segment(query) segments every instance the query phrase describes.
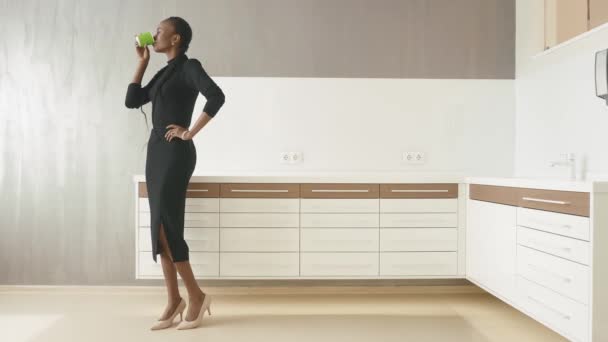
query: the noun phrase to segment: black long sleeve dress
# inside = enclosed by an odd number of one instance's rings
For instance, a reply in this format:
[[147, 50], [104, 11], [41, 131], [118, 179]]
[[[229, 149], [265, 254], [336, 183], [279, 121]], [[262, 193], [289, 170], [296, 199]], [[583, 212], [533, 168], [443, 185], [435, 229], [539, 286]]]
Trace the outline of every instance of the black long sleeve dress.
[[207, 100], [204, 110], [209, 116], [215, 116], [225, 101], [224, 93], [205, 71], [199, 61], [183, 54], [167, 62], [166, 66], [159, 70], [147, 85], [142, 88], [140, 84], [132, 83], [128, 86], [125, 103], [128, 108], [136, 108], [151, 101], [153, 127], [149, 137], [145, 170], [151, 219], [152, 256], [155, 262], [160, 251], [159, 236], [160, 225], [162, 224], [174, 262], [189, 260], [189, 249], [184, 237], [184, 223], [186, 190], [196, 164], [196, 151], [192, 140], [185, 141], [176, 137], [170, 142], [164, 138], [168, 125], [175, 124], [186, 128], [190, 126], [194, 107], [199, 92], [205, 96]]

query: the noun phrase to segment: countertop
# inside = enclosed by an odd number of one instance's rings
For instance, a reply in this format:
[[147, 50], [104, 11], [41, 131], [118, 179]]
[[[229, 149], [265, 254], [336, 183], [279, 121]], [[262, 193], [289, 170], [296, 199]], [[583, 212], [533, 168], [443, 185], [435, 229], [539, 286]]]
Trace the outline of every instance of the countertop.
[[[376, 183], [380, 184], [399, 183], [460, 183], [529, 188], [565, 191], [592, 192], [608, 192], [608, 181], [602, 180], [572, 181], [563, 179], [512, 177], [468, 177], [462, 174], [452, 173], [437, 173], [427, 172], [423, 173], [403, 172], [361, 172], [357, 173], [349, 172], [248, 172], [223, 172], [219, 171], [193, 175], [190, 182], [233, 183], [245, 182], [260, 183]], [[145, 182], [145, 175], [136, 175], [132, 178], [136, 182]]]
[[[191, 182], [222, 182], [229, 183], [248, 182], [271, 183], [464, 183], [466, 175], [460, 174], [433, 173], [383, 172], [361, 172], [357, 173], [349, 172], [258, 172], [247, 173], [216, 172], [212, 173], [192, 175]], [[134, 182], [141, 182], [145, 181], [145, 175], [134, 175]]]

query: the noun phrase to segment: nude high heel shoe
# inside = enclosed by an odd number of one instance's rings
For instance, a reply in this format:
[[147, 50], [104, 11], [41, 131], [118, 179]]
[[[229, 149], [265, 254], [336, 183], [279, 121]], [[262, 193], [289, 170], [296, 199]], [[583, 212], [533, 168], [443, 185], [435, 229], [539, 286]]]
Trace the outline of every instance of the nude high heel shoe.
[[176, 329], [180, 330], [193, 329], [198, 327], [202, 325], [202, 322], [205, 311], [207, 311], [209, 315], [211, 315], [210, 308], [211, 301], [211, 297], [207, 294], [205, 294], [202, 306], [199, 313], [197, 317], [194, 321], [190, 321], [182, 320]]
[[160, 320], [154, 324], [151, 328], [151, 330], [158, 330], [165, 329], [171, 327], [175, 318], [179, 313], [180, 317], [180, 320], [182, 320], [182, 314], [186, 307], [186, 303], [183, 298], [182, 298], [180, 302], [173, 313], [168, 319], [164, 320]]

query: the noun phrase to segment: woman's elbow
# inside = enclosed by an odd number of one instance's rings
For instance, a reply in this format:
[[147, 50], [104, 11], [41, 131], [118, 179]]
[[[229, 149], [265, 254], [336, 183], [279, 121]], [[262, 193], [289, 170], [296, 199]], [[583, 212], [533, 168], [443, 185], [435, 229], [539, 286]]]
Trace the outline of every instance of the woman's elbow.
[[132, 83], [128, 86], [125, 98], [125, 107], [132, 109], [137, 108], [146, 103], [145, 99], [146, 99], [145, 93], [144, 89], [142, 89], [140, 84]]
[[218, 101], [220, 108], [225, 102], [225, 95], [221, 90], [219, 92]]
[[208, 100], [206, 105], [205, 106], [204, 111], [210, 115], [208, 116], [214, 117], [219, 111], [225, 102], [225, 96], [221, 90], [218, 90], [214, 95], [213, 93], [213, 97], [208, 97]]

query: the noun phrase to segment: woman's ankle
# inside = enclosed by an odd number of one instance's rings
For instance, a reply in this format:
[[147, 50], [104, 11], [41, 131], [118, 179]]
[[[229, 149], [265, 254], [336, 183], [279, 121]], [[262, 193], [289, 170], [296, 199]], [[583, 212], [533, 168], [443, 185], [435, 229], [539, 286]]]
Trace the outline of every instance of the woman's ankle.
[[182, 299], [183, 298], [179, 295], [176, 296], [178, 297], [170, 297], [168, 300], [168, 304], [172, 305], [176, 305], [180, 303]]

